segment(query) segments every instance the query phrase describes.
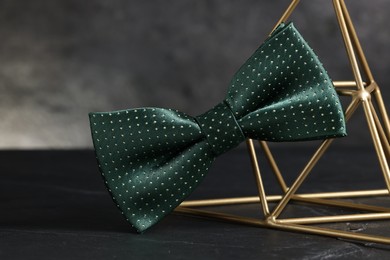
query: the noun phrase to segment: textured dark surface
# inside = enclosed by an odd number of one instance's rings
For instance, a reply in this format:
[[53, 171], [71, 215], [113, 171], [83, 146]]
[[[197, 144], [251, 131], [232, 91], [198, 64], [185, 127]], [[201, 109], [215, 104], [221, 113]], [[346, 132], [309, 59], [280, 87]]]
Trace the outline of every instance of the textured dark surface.
[[[243, 226], [177, 215], [170, 215], [163, 221], [143, 235], [135, 234], [116, 208], [105, 189], [97, 169], [93, 151], [72, 150], [74, 151], [0, 151], [0, 259], [193, 259], [388, 259], [390, 255], [389, 248], [381, 245], [354, 243], [330, 238]], [[377, 167], [371, 146], [349, 149], [332, 147], [308, 180], [312, 184], [303, 186], [302, 191], [327, 191], [344, 189], [373, 188], [384, 188], [383, 179]], [[197, 198], [248, 195], [256, 194], [247, 154], [239, 148], [220, 157], [212, 168], [210, 173], [191, 198]], [[308, 148], [302, 149], [276, 149], [274, 154], [289, 182], [296, 174], [312, 151]], [[390, 236], [389, 222], [339, 224], [333, 226], [345, 230], [368, 232]], [[287, 214], [303, 215], [330, 214], [341, 211], [328, 208], [309, 208], [302, 205], [289, 208]], [[260, 209], [255, 205], [244, 205], [219, 209], [256, 217]], [[264, 171], [267, 192], [272, 193], [279, 191], [272, 185], [274, 180], [265, 166]], [[390, 205], [387, 198], [362, 200], [379, 205]], [[260, 163], [264, 166], [264, 161], [260, 155]], [[354, 165], [350, 162], [360, 162]]]
[[[265, 38], [288, 4], [288, 0], [279, 1], [189, 0], [148, 1], [136, 0], [129, 1], [123, 0], [108, 1], [48, 0], [24, 1], [20, 0], [0, 0], [0, 119], [1, 147], [91, 147], [87, 116], [87, 112], [147, 106], [171, 107], [196, 116], [222, 101], [231, 76]], [[322, 0], [301, 1], [293, 17], [293, 21], [318, 54], [333, 79], [352, 79], [330, 1]], [[390, 53], [388, 49], [390, 38], [387, 20], [390, 8], [390, 0], [357, 1], [347, 0], [353, 19], [377, 81], [382, 86], [386, 103], [390, 95], [386, 87], [390, 84], [387, 74], [389, 70]], [[349, 143], [363, 142], [359, 132]], [[356, 122], [355, 127], [362, 124], [361, 120]]]

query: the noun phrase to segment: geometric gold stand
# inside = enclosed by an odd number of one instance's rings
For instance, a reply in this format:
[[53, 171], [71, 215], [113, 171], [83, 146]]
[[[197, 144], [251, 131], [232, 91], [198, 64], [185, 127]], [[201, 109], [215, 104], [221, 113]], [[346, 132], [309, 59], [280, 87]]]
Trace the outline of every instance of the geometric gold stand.
[[[334, 8], [354, 77], [354, 81], [342, 81], [334, 82], [338, 95], [351, 97], [351, 101], [345, 112], [347, 122], [359, 106], [362, 106], [383, 175], [387, 189], [377, 190], [365, 190], [302, 194], [296, 193], [309, 174], [334, 140], [329, 138], [323, 141], [291, 186], [287, 187], [283, 177], [267, 143], [263, 141], [258, 142], [276, 177], [282, 191], [282, 195], [266, 195], [254, 145], [254, 140], [246, 140], [258, 190], [258, 196], [250, 197], [229, 198], [185, 201], [174, 212], [199, 216], [255, 226], [273, 228], [283, 230], [314, 234], [361, 241], [390, 244], [390, 237], [377, 236], [315, 226], [310, 224], [319, 224], [352, 221], [384, 220], [390, 218], [390, 208], [354, 203], [336, 199], [377, 196], [388, 196], [390, 189], [390, 172], [389, 168], [390, 148], [389, 144], [390, 136], [390, 123], [379, 88], [373, 77], [362, 49], [346, 6], [344, 0], [333, 0]], [[292, 200], [294, 201], [345, 208], [366, 212], [354, 214], [310, 217], [280, 218], [281, 214]], [[262, 219], [252, 218], [198, 209], [197, 207], [232, 205], [247, 203], [260, 203], [264, 218]], [[277, 24], [286, 21], [299, 3], [299, 0], [293, 0]], [[271, 202], [277, 204], [272, 210], [268, 207]], [[362, 77], [363, 72], [365, 76], [365, 82]]]

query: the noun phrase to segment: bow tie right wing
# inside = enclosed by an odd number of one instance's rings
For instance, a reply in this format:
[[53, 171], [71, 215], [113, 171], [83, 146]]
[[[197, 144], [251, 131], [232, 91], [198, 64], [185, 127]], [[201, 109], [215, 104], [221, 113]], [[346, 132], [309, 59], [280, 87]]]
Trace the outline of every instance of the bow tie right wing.
[[339, 98], [325, 69], [314, 52], [293, 25], [291, 22], [285, 25], [281, 24], [273, 33], [240, 68], [233, 78], [226, 99], [246, 136], [250, 138], [271, 141], [290, 141], [322, 139], [346, 136], [346, 131], [344, 115]]

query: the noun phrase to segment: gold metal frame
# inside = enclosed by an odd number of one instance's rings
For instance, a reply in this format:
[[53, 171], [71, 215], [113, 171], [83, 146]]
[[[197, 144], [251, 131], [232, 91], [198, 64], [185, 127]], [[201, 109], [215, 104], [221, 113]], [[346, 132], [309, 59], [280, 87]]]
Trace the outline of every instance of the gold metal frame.
[[[334, 8], [354, 77], [354, 81], [342, 81], [334, 82], [335, 88], [340, 96], [351, 96], [351, 101], [345, 112], [347, 122], [360, 105], [363, 107], [368, 126], [384, 178], [387, 189], [298, 194], [296, 193], [319, 160], [327, 150], [332, 143], [334, 139], [327, 139], [323, 141], [291, 186], [287, 186], [276, 162], [267, 143], [263, 141], [258, 141], [267, 159], [283, 193], [279, 195], [266, 195], [254, 145], [254, 140], [246, 140], [258, 190], [258, 196], [248, 197], [213, 199], [190, 201], [183, 202], [175, 211], [176, 212], [244, 224], [290, 231], [301, 232], [360, 241], [390, 244], [390, 237], [386, 237], [345, 231], [329, 228], [319, 227], [318, 224], [352, 221], [361, 221], [390, 219], [390, 208], [355, 203], [336, 199], [377, 196], [388, 196], [390, 189], [390, 173], [388, 160], [390, 156], [390, 123], [379, 88], [373, 77], [359, 41], [344, 0], [332, 0]], [[279, 218], [290, 201], [295, 201], [320, 205], [333, 206], [367, 212], [354, 214], [292, 218]], [[196, 207], [231, 205], [260, 202], [264, 218], [260, 219], [234, 215], [198, 209]], [[299, 3], [299, 0], [293, 0], [276, 25], [286, 21]], [[270, 202], [277, 204], [271, 211], [269, 206]], [[366, 82], [362, 77], [362, 72], [366, 76]]]

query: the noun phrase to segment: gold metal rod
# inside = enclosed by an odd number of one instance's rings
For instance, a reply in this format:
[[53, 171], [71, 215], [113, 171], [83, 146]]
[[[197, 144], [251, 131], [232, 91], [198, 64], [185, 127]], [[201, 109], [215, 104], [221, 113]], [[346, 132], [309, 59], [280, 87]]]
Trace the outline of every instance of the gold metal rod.
[[348, 30], [352, 39], [352, 43], [353, 43], [360, 61], [363, 69], [370, 83], [374, 82], [374, 79], [371, 71], [364, 53], [357, 35], [355, 28], [353, 24], [348, 10], [344, 1], [345, 0], [341, 0], [340, 2]]
[[308, 217], [296, 218], [292, 218], [278, 219], [274, 221], [277, 223], [285, 223], [306, 224], [316, 224], [331, 223], [351, 221], [358, 221], [375, 220], [379, 220], [390, 219], [390, 213], [367, 213], [363, 214], [359, 213], [361, 214], [338, 215], [332, 216], [322, 216]]
[[371, 205], [361, 204], [345, 201], [335, 200], [324, 199], [314, 198], [303, 198], [295, 194], [292, 200], [297, 201], [308, 203], [312, 203], [314, 204], [331, 206], [336, 207], [347, 208], [355, 210], [364, 211], [382, 212], [386, 212], [390, 213], [390, 208], [386, 207], [375, 206]]
[[288, 7], [272, 30], [270, 34], [275, 30], [280, 23], [285, 22], [286, 22], [288, 18], [289, 18], [296, 7], [299, 4], [300, 0], [293, 0]]
[[[180, 207], [196, 207], [217, 206], [230, 205], [243, 204], [256, 203], [260, 202], [259, 196], [251, 196], [249, 197], [239, 197], [227, 198], [211, 199], [195, 200], [185, 201], [180, 204]], [[272, 199], [281, 199], [281, 195], [276, 197]], [[271, 201], [273, 200], [269, 200], [269, 196], [267, 196], [267, 202]]]
[[354, 233], [345, 231], [338, 230], [319, 227], [294, 224], [290, 224], [284, 223], [284, 224], [252, 218], [232, 215], [230, 214], [220, 213], [194, 209], [178, 207], [175, 210], [176, 213], [182, 214], [186, 214], [214, 219], [227, 222], [243, 224], [258, 227], [262, 227], [271, 228], [296, 232], [313, 234], [331, 237], [347, 239], [355, 240], [359, 241], [379, 243], [386, 244], [390, 244], [390, 238], [381, 236], [370, 235], [358, 233]]
[[187, 208], [178, 206], [174, 211], [174, 213], [186, 214], [203, 217], [216, 219], [218, 220], [244, 224], [248, 225], [252, 225], [254, 224], [257, 226], [263, 227], [267, 227], [267, 225], [265, 221], [259, 219], [246, 217], [223, 213], [216, 212], [203, 210]]
[[389, 142], [380, 121], [375, 109], [375, 108], [371, 101], [370, 104], [371, 109], [378, 132], [379, 135], [381, 140], [382, 146], [386, 155], [387, 160], [389, 160], [390, 156], [390, 149]]
[[[301, 198], [322, 198], [326, 199], [337, 198], [354, 198], [376, 196], [385, 196], [389, 195], [389, 191], [386, 189], [379, 189], [375, 190], [369, 190], [349, 191], [335, 192], [315, 193], [297, 194], [293, 196]], [[257, 196], [250, 196], [246, 197], [239, 197], [223, 198], [213, 199], [193, 200], [185, 201], [180, 204], [181, 207], [195, 207], [218, 206], [228, 205], [243, 204], [256, 203], [260, 202], [259, 197]], [[268, 202], [276, 202], [282, 200], [282, 195], [271, 195], [266, 197]]]
[[343, 96], [352, 96], [356, 95], [357, 90], [348, 90], [340, 89], [336, 89], [336, 93], [337, 91], [338, 95]]
[[365, 114], [368, 125], [375, 148], [385, 180], [387, 187], [387, 188], [390, 192], [390, 171], [386, 156], [384, 152], [383, 148], [375, 123], [369, 102], [372, 100], [368, 98], [362, 101]]
[[273, 172], [274, 173], [281, 188], [284, 193], [286, 192], [288, 188], [286, 184], [278, 166], [269, 148], [268, 144], [264, 141], [259, 141], [259, 142], [269, 163]]
[[260, 171], [259, 166], [257, 159], [256, 153], [253, 142], [251, 139], [247, 139], [247, 145], [250, 156], [252, 166], [257, 185], [259, 197], [262, 207], [264, 216], [268, 216], [270, 212], [269, 210], [265, 192]]
[[[377, 86], [377, 85], [374, 81], [374, 83], [369, 84], [365, 89], [366, 92], [371, 93], [375, 91]], [[364, 91], [361, 92], [364, 93]]]
[[340, 0], [333, 0], [333, 3], [338, 21], [344, 41], [345, 46], [355, 79], [359, 90], [364, 90], [364, 87], [362, 78], [360, 72], [358, 63], [356, 59], [355, 53], [353, 47], [348, 29], [346, 23], [342, 8], [341, 9]]
[[[278, 217], [281, 213], [293, 195], [298, 189], [322, 156], [328, 148], [334, 139], [325, 139], [322, 143], [295, 181], [291, 186], [285, 195], [281, 200], [277, 206], [276, 206], [271, 214], [272, 217]], [[360, 101], [358, 99], [354, 98], [348, 107], [345, 113], [345, 117], [346, 121], [348, 121], [357, 108]]]
[[[333, 81], [333, 85], [336, 87], [341, 88], [353, 87], [357, 87], [357, 85], [355, 81]], [[363, 82], [364, 86], [366, 86], [366, 84], [367, 83]]]
[[366, 190], [350, 191], [330, 192], [318, 193], [298, 194], [295, 196], [299, 196], [303, 198], [353, 198], [360, 197], [381, 196], [385, 196], [389, 195], [389, 191], [386, 189], [378, 189], [374, 190]]
[[389, 141], [390, 139], [390, 123], [389, 119], [384, 103], [379, 86], [377, 84], [375, 90], [373, 93], [376, 101], [378, 105], [379, 110], [382, 117], [382, 120], [386, 130], [386, 134], [388, 138]]

